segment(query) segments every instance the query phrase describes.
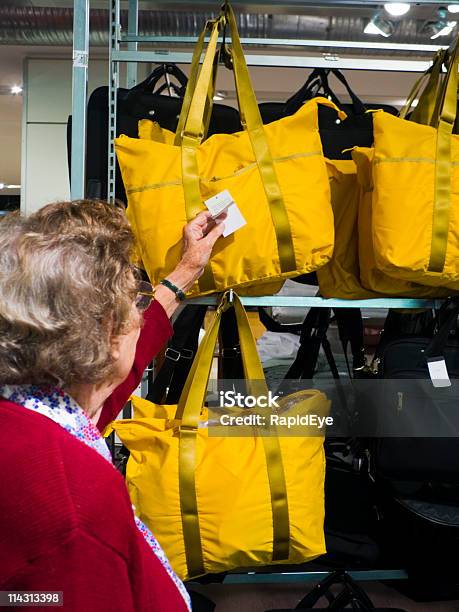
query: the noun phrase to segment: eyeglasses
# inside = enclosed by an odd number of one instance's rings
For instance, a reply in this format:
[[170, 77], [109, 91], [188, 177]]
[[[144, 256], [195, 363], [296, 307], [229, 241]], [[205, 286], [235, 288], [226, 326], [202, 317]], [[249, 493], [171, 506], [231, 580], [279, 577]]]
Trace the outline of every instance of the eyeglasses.
[[139, 281], [138, 286], [138, 291], [135, 300], [135, 306], [141, 313], [148, 309], [154, 298], [154, 288], [149, 282], [143, 281]]

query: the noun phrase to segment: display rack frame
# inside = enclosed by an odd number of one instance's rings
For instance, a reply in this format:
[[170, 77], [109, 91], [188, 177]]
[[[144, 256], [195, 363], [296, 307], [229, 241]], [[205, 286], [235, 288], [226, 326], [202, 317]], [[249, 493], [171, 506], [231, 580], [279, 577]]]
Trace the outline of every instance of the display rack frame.
[[[119, 63], [124, 62], [128, 63], [127, 84], [130, 88], [137, 83], [137, 63], [191, 63], [192, 52], [162, 50], [138, 51], [138, 43], [193, 44], [196, 39], [192, 37], [163, 37], [140, 36], [138, 32], [139, 0], [129, 0], [127, 34], [122, 34], [120, 19], [121, 0], [108, 0], [110, 17], [109, 78], [109, 130], [107, 146], [108, 164], [108, 199], [113, 202], [115, 181], [115, 155], [113, 141], [116, 135], [116, 92], [119, 85]], [[72, 114], [71, 199], [80, 199], [85, 197], [85, 171], [87, 88], [89, 48], [89, 22], [90, 0], [74, 0], [73, 76], [72, 81]], [[387, 70], [411, 72], [423, 72], [431, 64], [429, 60], [365, 58], [346, 57], [332, 58], [303, 55], [248, 54], [246, 58], [248, 66], [277, 66], [310, 68], [323, 67], [359, 70]], [[242, 303], [247, 306], [324, 307], [326, 308], [427, 309], [439, 308], [443, 300], [428, 300], [409, 298], [382, 298], [362, 300], [345, 300], [310, 297], [273, 295], [256, 297], [241, 297]], [[268, 47], [280, 47], [378, 50], [404, 53], [432, 53], [445, 46], [437, 45], [420, 45], [343, 41], [325, 41], [278, 39], [252, 39], [243, 38], [242, 43], [249, 46]], [[286, 567], [286, 571], [270, 572], [229, 572], [223, 580], [224, 584], [298, 583], [317, 582], [329, 575], [328, 571], [289, 571]], [[363, 0], [289, 0], [285, 3], [280, 0], [245, 0], [244, 6], [295, 7], [311, 5], [336, 6], [369, 5]], [[349, 570], [349, 574], [356, 580], [396, 580], [408, 578], [404, 569], [372, 569], [368, 570]], [[190, 299], [187, 303], [216, 305], [218, 296]], [[406, 0], [413, 4], [423, 4], [444, 5], [443, 0]], [[200, 3], [218, 10], [220, 3], [216, 0], [200, 0]], [[171, 5], [185, 4], [185, 0], [172, 0]], [[120, 48], [127, 44], [127, 49]]]

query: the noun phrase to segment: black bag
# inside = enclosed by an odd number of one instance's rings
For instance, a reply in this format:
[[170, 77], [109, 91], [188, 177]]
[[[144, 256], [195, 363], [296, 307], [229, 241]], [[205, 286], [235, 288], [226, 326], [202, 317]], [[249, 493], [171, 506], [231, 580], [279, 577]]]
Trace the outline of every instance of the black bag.
[[[376, 485], [378, 504], [382, 517], [382, 543], [384, 556], [403, 565], [407, 570], [410, 579], [406, 591], [412, 597], [420, 599], [437, 599], [457, 596], [458, 578], [457, 550], [459, 545], [459, 437], [427, 437], [389, 437], [376, 439], [370, 451], [373, 477]], [[457, 332], [458, 300], [448, 300], [437, 316], [437, 332], [433, 335], [408, 335], [387, 343], [380, 356], [379, 375], [385, 381], [380, 399], [389, 413], [407, 413], [415, 416], [414, 426], [421, 420], [425, 430], [432, 430], [432, 436], [438, 435], [438, 417], [446, 418], [453, 427], [457, 424], [459, 363], [459, 342]], [[431, 382], [428, 367], [428, 359], [444, 358], [453, 387], [435, 388]], [[404, 379], [408, 381], [401, 392], [400, 385]]]
[[[458, 422], [455, 418], [457, 392], [454, 387], [436, 388], [430, 383], [428, 359], [444, 358], [449, 375], [452, 380], [459, 378], [459, 340], [457, 336], [457, 320], [459, 313], [459, 303], [455, 300], [448, 300], [437, 315], [437, 332], [432, 336], [407, 335], [391, 341], [387, 343], [380, 354], [379, 377], [385, 379], [383, 401], [385, 410], [399, 413], [405, 411], [415, 412], [416, 418], [421, 419], [435, 427], [437, 415], [449, 411], [451, 415], [450, 423]], [[459, 437], [442, 438], [432, 429], [432, 437], [387, 437], [379, 440], [373, 452], [374, 467], [380, 477], [402, 482], [419, 482], [421, 487], [427, 481], [439, 483], [459, 483]], [[411, 381], [406, 386], [397, 382], [404, 379]]]
[[[268, 123], [277, 119], [294, 113], [308, 100], [321, 95], [328, 97], [348, 115], [344, 121], [339, 121], [334, 110], [323, 106], [319, 107], [319, 129], [325, 156], [331, 159], [351, 159], [351, 152], [343, 150], [358, 146], [371, 147], [373, 143], [373, 126], [372, 115], [366, 110], [381, 109], [395, 115], [399, 113], [396, 108], [388, 105], [376, 104], [364, 104], [352, 90], [344, 76], [338, 69], [316, 69], [310, 75], [303, 87], [285, 103], [260, 103], [260, 110], [264, 123]], [[328, 82], [328, 77], [331, 72], [344, 86], [351, 100], [351, 104], [342, 104], [332, 90]]]
[[[117, 94], [117, 135], [124, 134], [134, 138], [138, 137], [138, 121], [143, 118], [157, 121], [161, 127], [175, 132], [187, 82], [187, 76], [174, 64], [165, 64], [157, 67], [148, 78], [131, 89], [119, 88]], [[87, 113], [86, 181], [86, 195], [90, 198], [106, 198], [108, 167], [107, 155], [108, 137], [108, 86], [103, 86], [94, 90], [89, 99]], [[208, 135], [216, 133], [232, 133], [241, 129], [239, 115], [235, 108], [214, 103], [212, 111]], [[115, 198], [127, 203], [127, 200], [118, 164], [116, 161], [116, 177]], [[68, 153], [70, 166], [71, 144], [71, 117], [69, 117], [67, 132]], [[179, 86], [169, 82], [160, 85], [160, 81], [165, 77], [177, 79]], [[168, 91], [171, 95], [164, 95]]]

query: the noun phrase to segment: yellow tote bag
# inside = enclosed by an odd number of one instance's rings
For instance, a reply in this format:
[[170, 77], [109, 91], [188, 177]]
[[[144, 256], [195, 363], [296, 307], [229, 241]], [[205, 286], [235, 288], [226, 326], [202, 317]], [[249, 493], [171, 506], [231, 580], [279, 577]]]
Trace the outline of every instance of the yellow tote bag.
[[327, 167], [329, 174], [331, 193], [331, 199], [334, 216], [335, 230], [335, 246], [333, 256], [329, 263], [320, 269], [317, 273], [321, 295], [327, 298], [352, 299], [366, 299], [377, 297], [376, 293], [363, 287], [360, 278], [358, 231], [358, 219], [360, 195], [356, 164], [351, 160], [327, 160]]
[[[335, 246], [332, 260], [317, 272], [321, 293], [325, 298], [364, 299], [378, 297], [388, 294], [392, 296], [427, 297], [447, 295], [447, 290], [429, 288], [407, 281], [393, 279], [376, 268], [371, 233], [371, 208], [372, 188], [371, 165], [373, 158], [373, 149], [354, 148], [353, 157], [355, 161], [339, 160], [327, 160], [335, 227]], [[410, 116], [410, 120], [424, 123], [433, 115], [445, 53], [443, 49], [437, 53], [432, 65], [418, 81], [409, 96], [400, 116], [407, 116], [415, 99], [419, 97], [419, 102]]]
[[[155, 283], [172, 271], [180, 258], [183, 225], [205, 208], [203, 201], [225, 190], [229, 191], [247, 224], [228, 237], [219, 239], [205, 273], [191, 290], [190, 295], [206, 294], [232, 287], [244, 287], [260, 281], [275, 282], [317, 269], [328, 262], [333, 252], [334, 231], [327, 172], [318, 129], [317, 104], [334, 106], [326, 99], [308, 101], [296, 114], [263, 127], [239, 39], [233, 12], [229, 7], [228, 12], [210, 25], [211, 34], [203, 64], [196, 83], [188, 86], [174, 143], [143, 139], [133, 139], [123, 136], [116, 140], [116, 150], [128, 198], [127, 214], [137, 239], [140, 256], [151, 280]], [[234, 134], [216, 134], [203, 141], [219, 31], [226, 22], [230, 26], [232, 43], [231, 55], [244, 131]]]
[[[175, 136], [173, 132], [161, 127], [158, 123], [147, 119], [143, 119], [138, 121], [138, 134], [140, 139], [154, 140], [158, 142], [173, 144]], [[283, 279], [280, 281], [268, 282], [260, 280], [252, 284], [249, 283], [238, 289], [239, 295], [264, 295], [275, 294], [281, 290], [284, 283]], [[137, 259], [137, 264], [145, 270], [145, 267], [136, 251]], [[129, 218], [129, 209], [128, 216]]]
[[[244, 437], [216, 436], [207, 429], [208, 412], [203, 407], [222, 311], [231, 306], [225, 296], [201, 344], [177, 406], [159, 406], [133, 396], [135, 410], [134, 419], [114, 421], [105, 434], [115, 431], [130, 451], [126, 475], [130, 495], [138, 517], [149, 526], [163, 548], [175, 572], [184, 580], [205, 574], [258, 565], [307, 562], [325, 553], [324, 530], [324, 488], [325, 462], [322, 435], [303, 426], [295, 437], [276, 435], [275, 427], [267, 427], [263, 436], [253, 427]], [[255, 395], [267, 394], [266, 383], [246, 314], [238, 298], [234, 295], [234, 306], [239, 330], [244, 369], [250, 391]], [[280, 399], [277, 414], [328, 415], [329, 403], [323, 392], [308, 389]], [[261, 413], [268, 419], [270, 411]]]
[[376, 294], [394, 297], [433, 298], [448, 297], [450, 290], [438, 287], [429, 287], [398, 278], [394, 278], [380, 270], [377, 266], [373, 244], [372, 229], [373, 188], [372, 165], [374, 148], [355, 147], [352, 152], [352, 156], [357, 168], [357, 177], [359, 186], [358, 193], [358, 251], [360, 278], [362, 286]]
[[372, 228], [374, 252], [377, 268], [390, 276], [431, 286], [445, 286], [454, 290], [459, 289], [459, 136], [452, 133], [456, 117], [459, 49], [458, 44], [451, 57], [447, 76], [442, 86], [438, 88], [437, 102], [430, 125], [424, 125], [391, 116], [381, 111], [374, 113], [374, 138]]

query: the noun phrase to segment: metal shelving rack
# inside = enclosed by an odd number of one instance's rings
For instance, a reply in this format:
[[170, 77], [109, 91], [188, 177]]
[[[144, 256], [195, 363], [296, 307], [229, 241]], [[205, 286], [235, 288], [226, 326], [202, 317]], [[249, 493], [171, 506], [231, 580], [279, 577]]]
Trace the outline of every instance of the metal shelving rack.
[[[441, 45], [398, 44], [383, 42], [326, 41], [308, 40], [243, 38], [244, 46], [265, 48], [294, 47], [301, 50], [300, 55], [246, 54], [248, 66], [279, 66], [305, 68], [330, 67], [341, 69], [423, 72], [429, 66], [429, 58]], [[115, 155], [113, 143], [116, 123], [116, 91], [119, 85], [119, 64], [127, 62], [127, 83], [130, 88], [137, 82], [137, 63], [191, 63], [192, 51], [169, 51], [162, 50], [138, 51], [138, 43], [191, 44], [195, 42], [194, 37], [181, 37], [165, 36], [160, 37], [142, 36], [138, 34], [138, 18], [139, 0], [128, 0], [128, 32], [122, 34], [120, 20], [121, 0], [108, 0], [110, 11], [109, 94], [108, 175], [109, 200], [114, 198], [115, 168]], [[73, 124], [72, 141], [71, 194], [72, 199], [84, 197], [84, 168], [87, 80], [90, 0], [74, 0], [73, 94], [72, 101]], [[433, 308], [440, 302], [433, 300], [412, 299], [330, 300], [317, 297], [263, 296], [242, 298], [244, 304], [252, 306], [330, 307], [387, 308]], [[341, 57], [325, 54], [321, 57], [307, 54], [307, 49], [324, 48], [347, 50], [362, 49], [407, 53], [428, 54], [425, 60], [400, 58], [396, 59]], [[277, 0], [264, 0], [262, 4], [272, 6], [300, 6], [321, 4], [325, 6], [353, 6], [366, 4], [365, 0], [288, 0], [284, 2]], [[216, 298], [194, 298], [193, 303], [214, 305]], [[410, 0], [414, 4], [445, 4], [440, 0]], [[203, 4], [208, 4], [210, 9], [217, 10], [220, 4], [217, 0], [204, 0]], [[247, 6], [260, 4], [257, 0], [250, 0], [243, 5]], [[172, 5], [184, 4], [184, 0], [173, 0]]]
[[[262, 48], [294, 47], [300, 50], [298, 55], [283, 55], [272, 53], [255, 54], [247, 53], [246, 58], [248, 66], [269, 66], [305, 68], [330, 67], [341, 69], [415, 72], [423, 72], [430, 64], [430, 58], [442, 45], [395, 44], [383, 42], [324, 41], [308, 40], [242, 38], [245, 48], [254, 46]], [[115, 170], [115, 156], [113, 144], [116, 122], [116, 92], [119, 85], [119, 64], [127, 62], [127, 84], [130, 88], [137, 83], [137, 63], [191, 63], [192, 51], [138, 50], [138, 43], [154, 43], [192, 45], [196, 39], [192, 37], [180, 37], [166, 36], [157, 37], [139, 36], [138, 31], [139, 0], [128, 0], [128, 26], [126, 34], [122, 33], [120, 21], [121, 0], [108, 0], [110, 16], [109, 85], [108, 183], [110, 201], [114, 196]], [[90, 0], [74, 0], [74, 31], [73, 58], [71, 198], [77, 199], [85, 196], [85, 147]], [[336, 308], [347, 307], [384, 309], [391, 308], [409, 309], [438, 307], [442, 301], [407, 298], [384, 298], [361, 300], [326, 299], [318, 297], [263, 296], [241, 298], [244, 305], [252, 306], [329, 307]], [[322, 580], [329, 572], [317, 571], [286, 571], [269, 573], [243, 572], [229, 572], [223, 583], [273, 583], [308, 582]], [[321, 57], [307, 54], [307, 49], [325, 48], [345, 50], [362, 49], [388, 51], [392, 52], [426, 54], [426, 59], [390, 58], [355, 58], [324, 53]], [[303, 7], [308, 5], [339, 6], [369, 5], [366, 0], [244, 0], [244, 6]], [[349, 571], [356, 580], [384, 580], [403, 579], [408, 576], [404, 570], [392, 569]], [[192, 299], [190, 303], [214, 305], [218, 298], [213, 296]], [[209, 5], [209, 11], [218, 11], [221, 3], [217, 0], [200, 0], [200, 5]], [[443, 0], [407, 0], [413, 4], [445, 5]], [[171, 0], [170, 6], [183, 4], [186, 0]]]

